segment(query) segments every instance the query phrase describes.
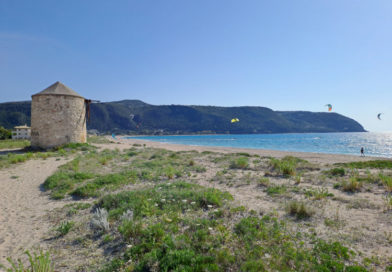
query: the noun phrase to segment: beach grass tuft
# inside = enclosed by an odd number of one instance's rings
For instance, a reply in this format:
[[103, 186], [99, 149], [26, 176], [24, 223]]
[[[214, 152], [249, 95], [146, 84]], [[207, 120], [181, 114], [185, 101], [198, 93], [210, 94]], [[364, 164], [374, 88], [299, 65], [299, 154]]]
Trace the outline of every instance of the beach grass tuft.
[[235, 159], [236, 160], [231, 161], [230, 165], [230, 169], [247, 169], [249, 166], [249, 159], [247, 157], [243, 156], [240, 157]]
[[281, 159], [271, 158], [270, 160], [270, 164], [273, 169], [278, 173], [283, 175], [286, 176], [294, 176], [296, 175], [297, 167], [300, 163], [301, 164], [307, 163], [307, 161], [291, 156], [287, 156]]
[[7, 268], [7, 272], [25, 272], [29, 271], [34, 272], [52, 272], [54, 271], [54, 267], [51, 260], [49, 252], [44, 252], [42, 251], [38, 254], [34, 252], [33, 255], [28, 251], [24, 252], [27, 256], [29, 261], [29, 266], [25, 267], [23, 263], [19, 258], [18, 261], [15, 261], [11, 258], [7, 258], [7, 261], [11, 264], [11, 268]]
[[365, 168], [384, 169], [392, 169], [392, 160], [372, 160], [368, 161], [363, 161], [344, 163], [340, 163], [334, 165], [336, 165], [351, 168], [363, 169]]
[[59, 237], [64, 236], [69, 233], [69, 232], [73, 227], [76, 224], [72, 221], [64, 221], [60, 223], [60, 225], [56, 228], [56, 232], [57, 230]]
[[346, 173], [345, 169], [340, 167], [338, 168], [333, 168], [327, 171], [325, 171], [326, 174], [332, 176], [339, 176], [341, 177], [345, 175]]
[[289, 215], [294, 216], [299, 220], [303, 219], [307, 219], [311, 217], [314, 213], [314, 209], [313, 209], [303, 201], [297, 201], [293, 200], [295, 201], [291, 201], [288, 203], [286, 208]]
[[342, 190], [345, 192], [349, 192], [354, 193], [360, 191], [361, 187], [362, 189], [363, 183], [360, 181], [359, 181], [357, 177], [353, 176], [348, 179], [349, 180], [345, 179], [343, 180], [341, 186]]

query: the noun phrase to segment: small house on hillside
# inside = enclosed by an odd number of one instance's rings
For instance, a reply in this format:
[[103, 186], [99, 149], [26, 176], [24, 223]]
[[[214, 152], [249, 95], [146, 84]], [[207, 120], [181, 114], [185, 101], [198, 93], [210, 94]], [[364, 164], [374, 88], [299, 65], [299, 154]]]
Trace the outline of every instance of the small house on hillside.
[[20, 126], [15, 126], [13, 131], [12, 132], [12, 139], [30, 139], [31, 132], [31, 128], [25, 124], [26, 125]]

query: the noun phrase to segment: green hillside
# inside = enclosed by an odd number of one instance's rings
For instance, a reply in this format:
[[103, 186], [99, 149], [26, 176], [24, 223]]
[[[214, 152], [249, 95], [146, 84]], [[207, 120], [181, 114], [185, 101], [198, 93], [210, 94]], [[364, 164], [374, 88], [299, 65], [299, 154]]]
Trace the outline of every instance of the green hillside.
[[[204, 106], [162, 105], [150, 105], [138, 100], [124, 100], [113, 102], [97, 103], [91, 104], [91, 111], [88, 129], [96, 129], [103, 133], [163, 134], [228, 133], [236, 134], [261, 133], [328, 132], [364, 132], [364, 128], [356, 121], [336, 113], [321, 113], [298, 111], [276, 111], [263, 107], [226, 107]], [[7, 128], [26, 123], [30, 125], [30, 117], [31, 101], [0, 103], [0, 126]], [[239, 118], [241, 122], [233, 123], [229, 122], [233, 118]]]

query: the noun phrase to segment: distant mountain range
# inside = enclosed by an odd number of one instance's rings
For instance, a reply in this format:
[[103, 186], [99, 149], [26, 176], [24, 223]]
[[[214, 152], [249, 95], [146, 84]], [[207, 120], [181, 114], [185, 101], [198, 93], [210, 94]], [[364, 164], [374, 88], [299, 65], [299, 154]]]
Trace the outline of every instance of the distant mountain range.
[[[274, 111], [265, 107], [252, 107], [248, 106], [234, 107], [200, 106], [168, 105], [151, 105], [138, 100], [124, 100], [115, 102], [95, 103], [91, 104], [90, 119], [87, 125], [88, 129], [95, 129], [102, 133], [147, 134], [195, 134], [210, 133], [223, 134], [227, 133], [236, 134], [269, 133], [299, 133], [322, 132], [365, 132], [364, 127], [354, 120], [337, 113], [329, 112], [283, 111]], [[30, 125], [31, 100], [21, 102], [14, 102], [0, 103], [0, 126], [7, 128], [12, 128], [17, 125], [26, 124]], [[239, 118], [239, 122], [231, 123], [231, 118]]]

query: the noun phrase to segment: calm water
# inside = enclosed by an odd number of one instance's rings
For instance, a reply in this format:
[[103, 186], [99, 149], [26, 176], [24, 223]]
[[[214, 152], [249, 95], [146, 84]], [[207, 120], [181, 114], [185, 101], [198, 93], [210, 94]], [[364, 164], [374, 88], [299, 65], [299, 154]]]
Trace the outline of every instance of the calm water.
[[236, 135], [201, 135], [179, 136], [156, 136], [128, 137], [133, 138], [169, 143], [201, 146], [217, 146], [247, 148], [264, 149], [290, 151], [316, 152], [321, 153], [343, 154], [359, 155], [361, 146], [365, 148], [365, 155], [369, 156], [386, 157], [392, 157], [392, 133], [308, 133], [304, 134], [258, 134]]

